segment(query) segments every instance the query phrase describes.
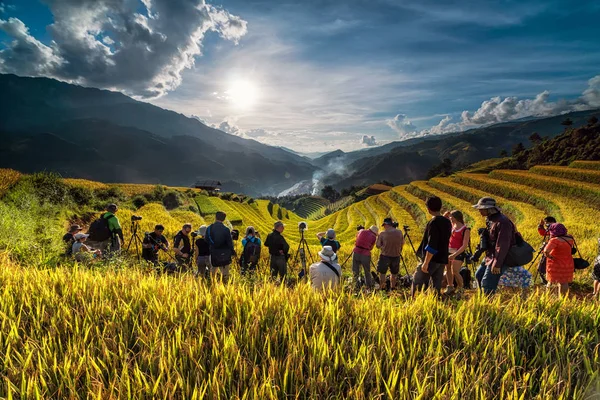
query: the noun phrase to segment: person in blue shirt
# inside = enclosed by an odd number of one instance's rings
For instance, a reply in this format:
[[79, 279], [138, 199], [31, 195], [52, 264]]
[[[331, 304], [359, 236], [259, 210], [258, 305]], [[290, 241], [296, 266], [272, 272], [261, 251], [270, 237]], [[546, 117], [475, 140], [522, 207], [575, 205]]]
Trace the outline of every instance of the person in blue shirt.
[[262, 244], [259, 233], [254, 227], [250, 226], [246, 228], [246, 234], [242, 241], [243, 250], [242, 253], [242, 257], [240, 261], [242, 272], [243, 273], [250, 271], [252, 272], [256, 270], [256, 267], [260, 259], [260, 255]]
[[327, 232], [321, 232], [317, 233], [317, 239], [318, 237], [320, 243], [323, 247], [327, 246], [331, 246], [331, 247], [335, 254], [340, 249], [340, 245], [339, 241], [336, 240], [336, 234], [334, 230], [335, 229], [328, 229]]

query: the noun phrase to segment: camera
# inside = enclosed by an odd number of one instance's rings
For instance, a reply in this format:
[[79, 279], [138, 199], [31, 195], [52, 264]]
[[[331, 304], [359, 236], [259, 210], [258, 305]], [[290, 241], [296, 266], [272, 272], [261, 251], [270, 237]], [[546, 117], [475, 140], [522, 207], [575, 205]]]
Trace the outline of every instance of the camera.
[[136, 215], [132, 215], [131, 217], [131, 221], [133, 222], [137, 221], [141, 221], [143, 219], [142, 216]]
[[195, 231], [191, 232], [191, 234], [192, 238], [196, 238], [198, 236], [198, 232]]
[[232, 240], [237, 241], [239, 238], [239, 230], [238, 230], [235, 229], [231, 231], [231, 234]]
[[478, 262], [482, 254], [494, 246], [489, 236], [489, 232], [487, 228], [479, 228], [478, 233], [480, 240], [479, 244], [477, 245], [476, 250], [469, 258], [470, 262], [474, 263]]
[[357, 231], [363, 230], [366, 228], [362, 225], [358, 225], [356, 228]]
[[398, 228], [399, 224], [398, 222], [393, 222], [392, 225], [393, 228]]
[[307, 229], [307, 223], [303, 221], [298, 223], [298, 228], [300, 232], [302, 232]]

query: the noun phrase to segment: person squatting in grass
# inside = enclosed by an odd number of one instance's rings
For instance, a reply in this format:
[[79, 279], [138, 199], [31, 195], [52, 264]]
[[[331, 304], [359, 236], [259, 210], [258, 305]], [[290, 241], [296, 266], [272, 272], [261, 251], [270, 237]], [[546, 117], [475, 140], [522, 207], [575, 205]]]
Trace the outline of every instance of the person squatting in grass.
[[226, 214], [219, 210], [215, 215], [215, 222], [207, 228], [205, 240], [209, 243], [210, 255], [210, 275], [211, 279], [220, 278], [225, 282], [229, 279], [232, 257], [235, 255], [235, 251], [230, 229], [224, 225]]
[[118, 206], [115, 204], [111, 204], [106, 208], [106, 212], [100, 216], [100, 219], [104, 219], [109, 233], [108, 238], [100, 240], [95, 240], [95, 232], [90, 231], [90, 238], [88, 244], [92, 247], [100, 250], [103, 254], [119, 252], [121, 248], [121, 244], [124, 242], [124, 238], [121, 226], [119, 220], [116, 215], [118, 211]]
[[142, 258], [147, 261], [157, 266], [159, 257], [158, 254], [160, 250], [167, 251], [169, 250], [169, 242], [163, 234], [164, 230], [164, 225], [156, 225], [154, 231], [149, 233], [145, 234], [142, 244]]
[[354, 280], [358, 285], [361, 273], [361, 265], [364, 272], [365, 281], [367, 289], [373, 289], [374, 285], [374, 281], [370, 271], [371, 265], [371, 252], [376, 243], [379, 230], [377, 226], [373, 225], [368, 229], [361, 229], [356, 236], [355, 246], [353, 250], [352, 269]]
[[248, 226], [246, 230], [246, 234], [242, 241], [242, 256], [240, 261], [241, 267], [241, 272], [243, 273], [256, 271], [256, 270], [260, 257], [262, 243], [258, 230], [257, 232], [253, 226]]
[[394, 222], [391, 218], [385, 218], [382, 225], [384, 229], [377, 238], [376, 245], [377, 248], [381, 249], [380, 257], [378, 262], [377, 269], [379, 276], [381, 289], [385, 288], [386, 284], [386, 275], [389, 268], [391, 274], [390, 285], [391, 289], [395, 290], [400, 267], [400, 258], [402, 254], [402, 250], [404, 243], [404, 239], [402, 231], [396, 229]]
[[[463, 214], [459, 210], [455, 210], [448, 213], [449, 218], [452, 224], [452, 231], [449, 244], [449, 249], [448, 264], [446, 268], [447, 287], [445, 293], [450, 294], [454, 293], [456, 290], [461, 291], [464, 289], [464, 283], [460, 271], [465, 259], [466, 251], [468, 247], [470, 239], [470, 228], [465, 225]], [[456, 280], [457, 286], [455, 290], [454, 283]]]
[[546, 258], [546, 278], [548, 282], [548, 289], [554, 285], [558, 284], [558, 291], [559, 295], [566, 295], [569, 288], [569, 284], [573, 281], [574, 271], [574, 264], [573, 255], [576, 251], [573, 237], [567, 234], [567, 229], [563, 224], [557, 223], [553, 223], [547, 228], [550, 238], [543, 251]]
[[181, 230], [175, 235], [173, 243], [173, 249], [175, 254], [175, 258], [177, 262], [177, 266], [181, 272], [185, 272], [189, 268], [191, 260], [192, 254], [192, 250], [190, 238], [190, 234], [192, 230], [192, 224], [187, 223], [183, 225]]
[[321, 232], [317, 233], [317, 237], [322, 247], [329, 246], [331, 247], [333, 251], [337, 254], [341, 246], [339, 241], [336, 240], [336, 233], [334, 229], [329, 229], [325, 232]]
[[478, 209], [481, 215], [486, 217], [486, 225], [490, 243], [487, 249], [485, 258], [476, 272], [475, 276], [479, 284], [485, 294], [492, 294], [496, 292], [501, 277], [508, 267], [503, 264], [510, 249], [516, 242], [516, 228], [510, 219], [502, 213], [493, 198], [485, 197], [479, 200], [477, 204], [473, 205], [473, 208]]
[[197, 233], [197, 237], [195, 243], [197, 255], [196, 261], [197, 271], [197, 276], [208, 277], [210, 270], [210, 246], [206, 240], [206, 236], [207, 226], [203, 225], [199, 227]]
[[75, 241], [74, 235], [82, 231], [82, 229], [79, 225], [75, 224], [74, 224], [69, 227], [69, 228], [68, 232], [62, 237], [62, 240], [65, 244], [65, 256], [70, 257], [72, 254], [72, 247]]
[[78, 233], [73, 236], [75, 241], [72, 246], [72, 254], [77, 262], [88, 262], [100, 257], [102, 254], [101, 250], [95, 250], [84, 244], [89, 236], [89, 234]]
[[331, 246], [324, 246], [318, 254], [321, 259], [321, 261], [310, 266], [309, 273], [311, 285], [314, 290], [322, 292], [328, 290], [332, 290], [340, 286], [342, 273], [341, 268], [337, 261], [337, 256]]
[[289, 257], [289, 245], [282, 234], [285, 228], [284, 224], [280, 221], [275, 222], [273, 231], [269, 233], [265, 241], [265, 246], [269, 249], [270, 259], [270, 268], [272, 277], [277, 278], [284, 279], [287, 273], [287, 261]]
[[422, 291], [428, 284], [430, 280], [435, 291], [438, 296], [441, 294], [441, 289], [444, 271], [445, 268], [448, 263], [449, 245], [452, 229], [452, 225], [449, 219], [442, 216], [440, 212], [442, 207], [442, 201], [437, 195], [426, 199], [425, 203], [429, 213], [432, 217], [426, 226], [422, 240], [416, 252], [421, 260], [414, 274], [411, 290], [411, 297], [415, 295], [416, 291]]

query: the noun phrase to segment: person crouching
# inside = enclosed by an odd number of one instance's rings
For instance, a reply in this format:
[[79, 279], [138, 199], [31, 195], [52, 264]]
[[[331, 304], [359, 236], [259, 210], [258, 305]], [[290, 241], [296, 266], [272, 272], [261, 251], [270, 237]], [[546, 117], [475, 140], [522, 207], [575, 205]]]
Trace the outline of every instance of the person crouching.
[[341, 267], [337, 261], [337, 256], [331, 246], [324, 246], [319, 254], [321, 261], [310, 266], [309, 270], [309, 274], [312, 288], [318, 291], [323, 291], [333, 289], [339, 286], [341, 282]]

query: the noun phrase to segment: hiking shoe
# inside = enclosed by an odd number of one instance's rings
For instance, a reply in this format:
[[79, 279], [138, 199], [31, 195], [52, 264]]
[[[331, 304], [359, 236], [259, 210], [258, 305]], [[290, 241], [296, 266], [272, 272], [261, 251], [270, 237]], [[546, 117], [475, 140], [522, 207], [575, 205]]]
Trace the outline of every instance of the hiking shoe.
[[454, 287], [455, 286], [447, 286], [445, 290], [444, 294], [449, 295], [453, 294], [456, 290]]

